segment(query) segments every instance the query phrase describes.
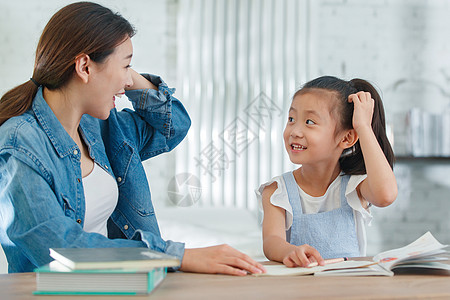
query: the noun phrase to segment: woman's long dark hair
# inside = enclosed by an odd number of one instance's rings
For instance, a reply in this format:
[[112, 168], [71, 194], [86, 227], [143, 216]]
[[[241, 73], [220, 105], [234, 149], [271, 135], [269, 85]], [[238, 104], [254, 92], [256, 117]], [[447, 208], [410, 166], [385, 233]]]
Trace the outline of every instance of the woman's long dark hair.
[[34, 81], [30, 80], [10, 90], [0, 98], [0, 125], [10, 118], [22, 114], [30, 108], [37, 91], [39, 84], [51, 90], [63, 87], [73, 75], [75, 68], [75, 61], [78, 55], [87, 54], [95, 62], [102, 63], [127, 36], [131, 37], [135, 34], [135, 30], [129, 22], [118, 14], [98, 4], [87, 2], [78, 2], [66, 6], [59, 10], [49, 21], [44, 29], [39, 41], [36, 52], [35, 63], [32, 77]]
[[[338, 123], [341, 129], [353, 129], [352, 123], [354, 106], [353, 102], [348, 102], [349, 95], [362, 91], [369, 92], [374, 100], [374, 109], [371, 126], [379, 144], [392, 169], [395, 160], [393, 151], [386, 134], [385, 115], [382, 101], [380, 96], [376, 89], [368, 82], [362, 79], [354, 79], [347, 81], [331, 76], [322, 76], [307, 83], [298, 91], [295, 93], [294, 98], [298, 95], [305, 93], [311, 89], [324, 89], [335, 93], [338, 101], [338, 105], [337, 110], [340, 117]], [[359, 141], [354, 144], [354, 150], [348, 155], [343, 155], [339, 160], [340, 168], [345, 174], [354, 175], [366, 174], [365, 164]]]

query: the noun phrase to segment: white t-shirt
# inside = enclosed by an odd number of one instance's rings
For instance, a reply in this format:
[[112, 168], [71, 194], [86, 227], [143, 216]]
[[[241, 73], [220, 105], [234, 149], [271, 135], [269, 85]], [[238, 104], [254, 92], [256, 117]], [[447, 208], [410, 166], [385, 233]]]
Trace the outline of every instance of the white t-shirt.
[[107, 237], [107, 221], [116, 207], [118, 200], [118, 188], [115, 179], [108, 173], [95, 163], [94, 162], [94, 167], [91, 173], [82, 179], [85, 197], [85, 219], [83, 229], [87, 232], [94, 232], [99, 233]]
[[[362, 207], [361, 202], [357, 194], [356, 188], [368, 175], [351, 175], [345, 193], [349, 205], [353, 210], [357, 237], [361, 257], [366, 255], [367, 242], [365, 225], [369, 225], [373, 217], [370, 212]], [[330, 185], [324, 195], [319, 197], [313, 197], [306, 193], [297, 184], [301, 198], [302, 209], [304, 214], [311, 214], [329, 211], [340, 207], [340, 189], [342, 177], [338, 176]], [[277, 187], [270, 199], [271, 204], [282, 208], [286, 211], [285, 230], [287, 230], [292, 226], [293, 220], [293, 213], [291, 205], [289, 201], [285, 182], [281, 174], [268, 182], [263, 184], [255, 191], [260, 208], [262, 211], [262, 193], [265, 187], [272, 184], [273, 182], [277, 182]]]

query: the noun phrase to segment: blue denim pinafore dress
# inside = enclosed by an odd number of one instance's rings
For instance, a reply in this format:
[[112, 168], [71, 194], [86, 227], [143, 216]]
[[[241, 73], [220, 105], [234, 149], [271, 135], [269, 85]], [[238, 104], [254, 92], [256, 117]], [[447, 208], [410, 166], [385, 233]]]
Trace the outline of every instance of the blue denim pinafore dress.
[[287, 188], [288, 198], [293, 210], [293, 223], [290, 229], [286, 233], [286, 238], [289, 243], [295, 245], [300, 245], [307, 244], [317, 249], [324, 259], [342, 257], [356, 257], [360, 255], [353, 212], [353, 210], [349, 205], [345, 196], [345, 190], [350, 177], [349, 175], [343, 175], [340, 188], [340, 197], [341, 207], [330, 211], [313, 214], [304, 214], [302, 209], [300, 193], [292, 171], [282, 175]]

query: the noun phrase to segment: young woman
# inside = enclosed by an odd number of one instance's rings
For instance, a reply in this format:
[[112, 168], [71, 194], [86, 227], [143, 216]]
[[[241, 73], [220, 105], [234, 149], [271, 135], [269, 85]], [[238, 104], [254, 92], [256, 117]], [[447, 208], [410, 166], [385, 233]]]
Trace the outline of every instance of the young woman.
[[[184, 244], [165, 240], [161, 238], [142, 161], [172, 149], [184, 138], [190, 126], [189, 116], [180, 101], [173, 97], [173, 92], [159, 77], [146, 74], [140, 75], [130, 68], [133, 51], [131, 39], [135, 32], [127, 20], [103, 6], [88, 2], [79, 2], [64, 7], [51, 18], [43, 32], [37, 47], [35, 66], [30, 80], [6, 93], [0, 101], [0, 240], [9, 264], [9, 272], [28, 272], [51, 261], [48, 248], [75, 247], [147, 247], [179, 257], [181, 262], [180, 269], [185, 271], [242, 275], [264, 271], [263, 267], [249, 257], [226, 245], [186, 250]], [[135, 110], [117, 111], [114, 107], [115, 96], [127, 95]]]

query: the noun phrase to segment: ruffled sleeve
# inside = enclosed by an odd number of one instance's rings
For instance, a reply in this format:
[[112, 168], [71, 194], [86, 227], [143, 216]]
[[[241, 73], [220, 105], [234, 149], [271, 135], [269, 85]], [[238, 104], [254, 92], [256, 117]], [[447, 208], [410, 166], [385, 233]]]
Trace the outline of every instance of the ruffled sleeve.
[[293, 222], [293, 211], [289, 201], [286, 186], [284, 180], [282, 176], [276, 176], [266, 183], [262, 184], [259, 188], [255, 190], [259, 208], [263, 214], [262, 199], [262, 194], [265, 187], [270, 185], [275, 182], [277, 183], [277, 188], [274, 192], [270, 198], [270, 203], [275, 206], [282, 208], [286, 211], [285, 228], [287, 230], [290, 228]]
[[372, 221], [373, 217], [369, 210], [364, 208], [362, 205], [356, 189], [361, 182], [367, 178], [367, 175], [351, 175], [349, 181], [347, 185], [345, 194], [347, 198], [348, 203], [352, 209], [360, 213], [362, 219], [366, 225], [370, 225], [371, 221]]

